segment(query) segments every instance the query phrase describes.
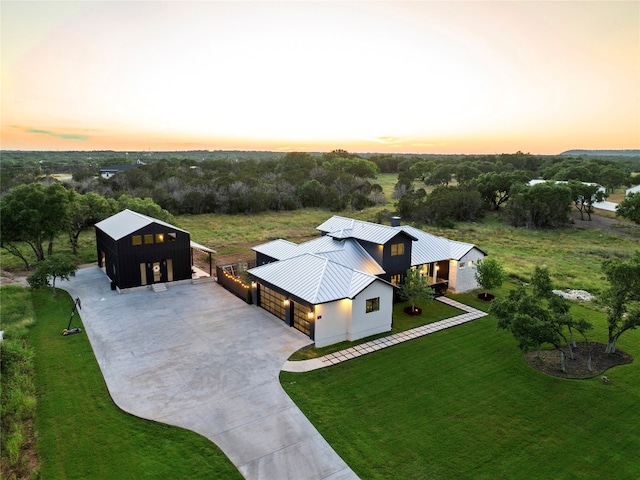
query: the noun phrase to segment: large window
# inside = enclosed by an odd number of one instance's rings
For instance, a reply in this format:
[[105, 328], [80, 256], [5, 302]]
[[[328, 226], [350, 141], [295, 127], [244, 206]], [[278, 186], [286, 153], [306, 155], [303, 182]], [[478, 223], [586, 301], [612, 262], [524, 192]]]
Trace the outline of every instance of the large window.
[[366, 301], [366, 313], [374, 312], [375, 311], [379, 311], [380, 307], [380, 299], [381, 298], [377, 297], [376, 298], [368, 299]]
[[392, 275], [390, 280], [393, 285], [398, 285], [401, 283], [402, 279], [402, 275], [400, 274], [394, 274], [396, 275]]
[[399, 243], [397, 244], [392, 244], [391, 247], [391, 256], [395, 256], [404, 255], [404, 243]]

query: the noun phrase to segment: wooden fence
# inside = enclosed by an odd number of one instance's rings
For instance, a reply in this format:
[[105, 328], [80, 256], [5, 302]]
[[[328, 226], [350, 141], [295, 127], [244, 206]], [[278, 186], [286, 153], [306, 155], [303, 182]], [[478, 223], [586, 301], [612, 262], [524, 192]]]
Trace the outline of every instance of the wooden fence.
[[235, 264], [220, 266], [216, 265], [216, 272], [217, 282], [229, 291], [244, 301], [251, 304], [251, 300], [249, 297], [250, 285], [247, 284], [238, 276], [240, 272], [255, 266], [255, 260], [251, 260], [246, 262], [239, 262]]

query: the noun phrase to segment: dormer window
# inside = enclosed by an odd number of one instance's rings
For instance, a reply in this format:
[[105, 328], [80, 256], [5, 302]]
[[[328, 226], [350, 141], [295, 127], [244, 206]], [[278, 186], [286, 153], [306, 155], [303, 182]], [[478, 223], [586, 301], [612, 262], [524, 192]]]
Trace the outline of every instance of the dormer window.
[[397, 244], [392, 244], [391, 247], [391, 256], [397, 256], [404, 255], [405, 251], [405, 247], [404, 243], [399, 243]]

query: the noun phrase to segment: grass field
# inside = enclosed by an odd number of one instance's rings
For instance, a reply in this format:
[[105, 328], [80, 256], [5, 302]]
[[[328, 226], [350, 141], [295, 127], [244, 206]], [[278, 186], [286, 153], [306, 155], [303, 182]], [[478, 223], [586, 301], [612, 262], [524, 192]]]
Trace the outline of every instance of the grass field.
[[57, 299], [52, 298], [50, 290], [39, 290], [32, 294], [36, 323], [30, 330], [29, 341], [36, 352], [36, 380], [38, 396], [36, 418], [38, 437], [37, 450], [41, 463], [40, 479], [156, 479], [165, 478], [178, 479], [243, 478], [222, 452], [207, 439], [193, 432], [138, 418], [121, 411], [111, 400], [86, 334], [64, 337], [59, 333], [66, 327], [73, 302], [66, 292], [60, 292]]
[[[640, 369], [637, 362], [608, 371], [611, 383], [605, 386], [596, 379], [573, 381], [550, 378], [527, 367], [509, 334], [496, 330], [495, 319], [488, 317], [317, 372], [280, 375], [284, 387], [330, 443], [362, 478], [438, 479], [551, 478], [640, 478], [640, 463], [636, 459], [640, 446]], [[135, 418], [119, 410], [111, 401], [86, 336], [61, 337], [72, 304], [67, 294], [52, 300], [49, 290], [33, 294], [36, 323], [27, 337], [36, 353], [38, 451], [42, 462], [42, 478], [239, 478], [239, 474], [222, 453], [204, 438], [186, 431]], [[548, 266], [556, 288], [581, 288], [597, 294], [602, 289], [601, 260], [615, 256], [626, 258], [640, 247], [639, 240], [597, 230], [572, 227], [547, 232], [510, 228], [492, 214], [480, 223], [458, 225], [453, 230], [424, 227], [425, 231], [476, 244], [504, 265], [513, 282], [527, 281], [536, 265]], [[246, 216], [199, 215], [178, 217], [178, 225], [192, 233], [192, 239], [217, 250], [220, 255], [252, 256], [251, 246], [279, 237], [298, 242], [319, 234], [314, 228], [334, 214], [326, 210], [306, 210]], [[95, 263], [95, 238], [92, 230], [81, 234], [79, 263]], [[573, 307], [598, 325], [591, 338], [602, 342], [606, 337], [603, 316], [596, 308]], [[632, 331], [622, 336], [618, 347], [637, 358], [640, 353], [640, 331]], [[359, 212], [342, 212], [338, 214], [373, 221], [383, 206]], [[5, 253], [0, 259], [3, 270], [22, 271], [21, 264]], [[454, 313], [438, 304], [424, 321], [434, 321]], [[468, 294], [453, 297], [482, 310], [488, 306]], [[408, 322], [396, 308], [394, 329], [410, 328]], [[395, 178], [378, 178], [390, 200]], [[56, 244], [57, 252], [69, 249], [63, 235]], [[513, 283], [496, 292], [502, 296]]]
[[[487, 317], [418, 339], [326, 369], [303, 374], [281, 373], [281, 384], [320, 432], [362, 479], [563, 479], [640, 478], [640, 463], [637, 456], [640, 446], [640, 368], [637, 362], [607, 371], [611, 382], [605, 385], [598, 380], [564, 380], [544, 375], [527, 366], [509, 334], [497, 330], [495, 318]], [[620, 348], [637, 357], [640, 353], [640, 332], [634, 331], [623, 337]], [[598, 336], [605, 336], [602, 314], [590, 310], [577, 312], [597, 321]]]

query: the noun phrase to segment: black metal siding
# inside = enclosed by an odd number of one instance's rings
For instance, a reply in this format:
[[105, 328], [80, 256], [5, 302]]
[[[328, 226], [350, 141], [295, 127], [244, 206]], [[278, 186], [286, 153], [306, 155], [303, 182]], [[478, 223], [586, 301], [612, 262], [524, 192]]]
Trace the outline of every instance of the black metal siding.
[[[162, 262], [171, 258], [173, 266], [173, 281], [191, 279], [190, 235], [186, 232], [171, 229], [164, 225], [153, 223], [116, 241], [96, 227], [96, 232], [98, 256], [102, 250], [106, 256], [106, 272], [110, 279], [120, 288], [129, 288], [142, 285], [140, 270], [140, 263], [147, 263]], [[132, 235], [141, 235], [143, 239], [143, 245], [132, 245]], [[154, 244], [144, 244], [144, 236], [150, 234], [154, 236]], [[164, 234], [164, 243], [155, 243], [155, 234]], [[169, 233], [175, 233], [175, 241], [169, 241]], [[147, 283], [152, 283], [148, 279]]]

